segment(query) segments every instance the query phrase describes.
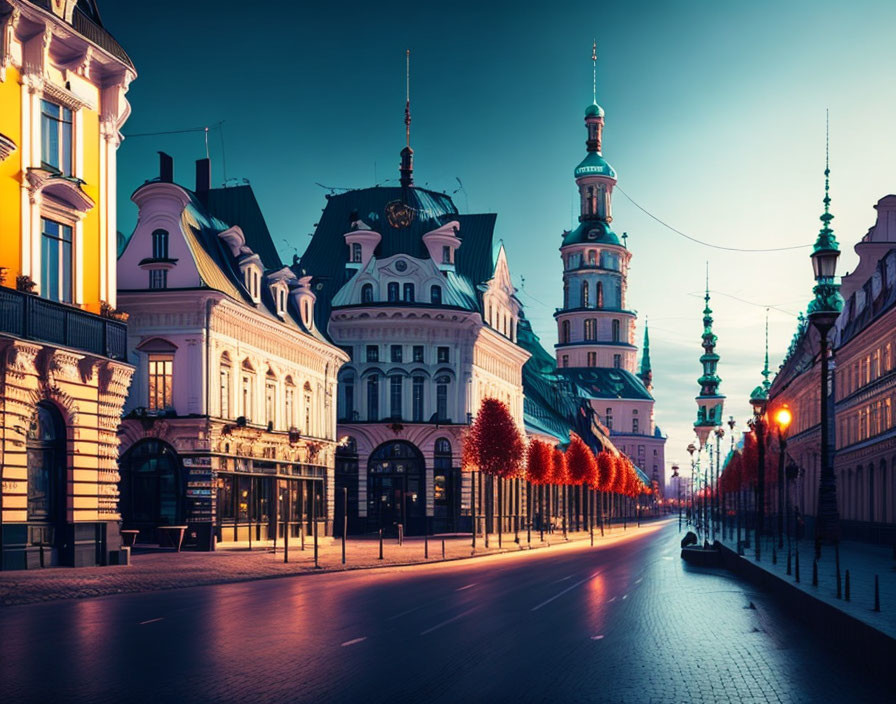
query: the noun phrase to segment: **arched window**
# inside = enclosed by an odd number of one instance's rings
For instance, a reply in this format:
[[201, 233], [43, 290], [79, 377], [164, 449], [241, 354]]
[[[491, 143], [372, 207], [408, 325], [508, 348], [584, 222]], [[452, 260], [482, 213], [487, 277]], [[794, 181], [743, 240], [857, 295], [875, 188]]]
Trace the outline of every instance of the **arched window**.
[[617, 318], [612, 321], [612, 342], [620, 342], [620, 322]]
[[124, 527], [147, 530], [150, 538], [155, 527], [161, 525], [178, 525], [183, 523], [183, 474], [180, 460], [175, 450], [165, 443], [155, 439], [147, 439], [136, 444], [122, 457], [121, 486], [121, 510]]
[[351, 246], [351, 261], [354, 263], [360, 263], [362, 260], [362, 248], [360, 243], [354, 242]]
[[379, 418], [379, 378], [378, 374], [372, 374], [368, 377], [367, 384], [367, 421], [377, 421]]
[[230, 357], [225, 351], [221, 356], [219, 368], [219, 412], [221, 418], [228, 419], [231, 417], [230, 406], [230, 402], [232, 378], [232, 365]]
[[570, 320], [563, 320], [561, 323], [561, 332], [560, 339], [561, 343], [568, 343], [570, 340]]
[[442, 301], [442, 290], [441, 286], [433, 285], [430, 292], [431, 294], [431, 303], [435, 305], [441, 305]]
[[453, 462], [452, 451], [450, 441], [443, 437], [436, 440], [434, 446], [434, 465], [433, 488], [433, 498], [436, 505], [446, 505], [448, 501], [449, 485]]
[[304, 425], [303, 430], [306, 435], [314, 435], [313, 418], [312, 395], [312, 388], [309, 382], [306, 381], [303, 387], [303, 398], [304, 420]]
[[276, 411], [277, 405], [276, 398], [277, 380], [272, 370], [268, 367], [265, 380], [265, 421], [272, 430], [276, 425]]
[[158, 338], [154, 338], [138, 346], [138, 350], [146, 355], [147, 361], [147, 408], [152, 411], [159, 411], [171, 407], [173, 403], [173, 364], [177, 347], [168, 341]]
[[152, 232], [152, 259], [168, 259], [168, 246], [169, 234], [166, 230], [158, 229]]
[[400, 375], [394, 375], [390, 377], [390, 417], [395, 420], [402, 420], [403, 377]]
[[604, 302], [603, 289], [602, 282], [597, 282], [596, 287], [596, 300], [597, 308], [604, 308]]
[[58, 409], [52, 402], [44, 401], [38, 404], [27, 433], [26, 443], [27, 459], [27, 517], [29, 521], [64, 522], [66, 509], [66, 446], [65, 423]]
[[240, 389], [241, 413], [247, 420], [251, 420], [254, 412], [255, 396], [255, 374], [254, 369], [248, 359], [243, 361], [241, 368]]
[[286, 376], [284, 382], [284, 423], [287, 429], [295, 428], [295, 385], [291, 376]]
[[399, 302], [399, 286], [398, 282], [389, 282], [387, 288], [387, 296], [388, 302]]
[[450, 378], [447, 374], [436, 377], [436, 412], [438, 421], [443, 422], [448, 420], [448, 390], [450, 382]]
[[587, 341], [596, 341], [596, 319], [586, 319], [584, 322], [584, 339]]
[[412, 418], [413, 422], [423, 422], [424, 418], [424, 406], [425, 380], [424, 376], [417, 375], [412, 378]]
[[403, 287], [403, 297], [405, 302], [411, 303], [415, 302], [415, 287], [413, 283], [405, 283]]
[[587, 281], [582, 281], [582, 307], [589, 307], [590, 303], [589, 296], [589, 285]]
[[362, 286], [361, 295], [361, 303], [371, 303], [374, 301], [373, 290], [373, 284], [367, 283]]

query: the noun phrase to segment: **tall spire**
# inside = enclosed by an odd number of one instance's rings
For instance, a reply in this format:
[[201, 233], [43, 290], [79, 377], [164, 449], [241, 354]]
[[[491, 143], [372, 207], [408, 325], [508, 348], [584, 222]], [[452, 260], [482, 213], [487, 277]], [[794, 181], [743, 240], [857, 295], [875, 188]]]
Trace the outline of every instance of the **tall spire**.
[[400, 183], [403, 188], [407, 188], [413, 186], [413, 151], [410, 146], [410, 126], [411, 122], [410, 101], [410, 49], [406, 50], [406, 104], [405, 109], [406, 145], [401, 151], [400, 179]]
[[639, 377], [649, 391], [652, 387], [652, 370], [650, 357], [649, 336], [647, 319], [645, 317], [645, 323], [643, 343], [643, 349]]
[[769, 380], [770, 373], [769, 366], [769, 343], [768, 320], [768, 316], [769, 308], [766, 309], [765, 330], [765, 350], [764, 367], [762, 372], [763, 380], [762, 385], [767, 394], [771, 384]]
[[698, 380], [700, 387], [700, 392], [696, 399], [698, 406], [697, 420], [694, 424], [695, 430], [701, 445], [705, 444], [711, 430], [722, 423], [723, 402], [726, 396], [719, 394], [719, 387], [721, 380], [717, 373], [717, 367], [720, 357], [715, 351], [715, 346], [717, 338], [713, 331], [713, 319], [710, 303], [708, 263], [707, 261], [706, 286], [704, 299], [702, 347], [705, 353], [700, 357], [703, 373]]
[[592, 52], [593, 76], [593, 104], [597, 105], [596, 96], [596, 63], [597, 59], [596, 46], [596, 38], [593, 42]]

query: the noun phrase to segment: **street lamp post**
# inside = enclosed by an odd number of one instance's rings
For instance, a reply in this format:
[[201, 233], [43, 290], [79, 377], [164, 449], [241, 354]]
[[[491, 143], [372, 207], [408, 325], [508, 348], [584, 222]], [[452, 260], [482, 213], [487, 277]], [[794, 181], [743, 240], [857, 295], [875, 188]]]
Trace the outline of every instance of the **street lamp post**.
[[721, 461], [721, 440], [725, 433], [724, 428], [720, 426], [715, 429], [716, 441], [716, 461], [713, 500], [715, 517], [715, 533], [722, 529], [722, 525], [720, 521], [720, 483]]
[[679, 532], [681, 532], [682, 515], [681, 508], [681, 478], [679, 472], [679, 468], [677, 464], [672, 464], [672, 478], [677, 480], [677, 493], [678, 515], [678, 524]]
[[778, 547], [783, 548], [784, 535], [785, 477], [784, 465], [785, 461], [787, 431], [792, 421], [792, 414], [785, 403], [781, 408], [777, 410], [774, 417], [778, 432], [779, 455], [777, 483], [778, 498], [777, 505], [777, 521]]
[[[734, 429], [736, 425], [736, 421], [733, 415], [729, 416], [728, 424], [730, 432], [730, 436], [732, 459], [735, 448]], [[731, 535], [731, 526], [729, 520], [729, 535]], [[736, 516], [736, 520], [739, 526], [739, 516]], [[737, 506], [735, 506], [735, 512], [737, 512]], [[738, 532], [738, 542], [740, 537]], [[738, 487], [738, 493], [740, 490]]]
[[829, 160], [826, 148], [824, 212], [820, 218], [823, 224], [815, 243], [811, 257], [816, 284], [813, 290], [814, 296], [808, 307], [808, 318], [820, 335], [820, 363], [821, 371], [820, 386], [821, 466], [819, 482], [815, 541], [816, 557], [820, 557], [821, 542], [835, 543], [839, 542], [839, 517], [837, 502], [836, 480], [832, 463], [828, 413], [828, 335], [843, 307], [843, 299], [839, 292], [839, 284], [835, 283], [836, 266], [840, 251], [830, 223], [833, 218], [829, 211], [830, 200], [829, 191]]
[[686, 447], [691, 459], [690, 499], [688, 519], [689, 526], [695, 517], [694, 510], [694, 504], [695, 498], [694, 491], [695, 485], [694, 481], [695, 471], [695, 467], [694, 454], [697, 449], [693, 442]]
[[750, 402], [753, 408], [753, 427], [756, 434], [758, 451], [758, 465], [756, 503], [755, 543], [755, 557], [758, 563], [761, 559], [761, 538], [763, 527], [765, 504], [765, 415], [768, 401], [765, 386], [758, 386], [751, 395]]

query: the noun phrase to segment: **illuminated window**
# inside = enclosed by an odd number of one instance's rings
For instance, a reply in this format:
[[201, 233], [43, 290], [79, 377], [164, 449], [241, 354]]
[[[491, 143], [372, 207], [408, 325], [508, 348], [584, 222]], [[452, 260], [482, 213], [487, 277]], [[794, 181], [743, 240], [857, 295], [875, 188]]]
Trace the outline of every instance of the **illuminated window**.
[[596, 352], [587, 352], [587, 366], [592, 367], [596, 367]]
[[584, 322], [584, 339], [587, 341], [596, 341], [596, 319], [586, 319]]
[[173, 354], [152, 353], [148, 354], [148, 401], [147, 406], [150, 410], [157, 411], [171, 406], [172, 400]]

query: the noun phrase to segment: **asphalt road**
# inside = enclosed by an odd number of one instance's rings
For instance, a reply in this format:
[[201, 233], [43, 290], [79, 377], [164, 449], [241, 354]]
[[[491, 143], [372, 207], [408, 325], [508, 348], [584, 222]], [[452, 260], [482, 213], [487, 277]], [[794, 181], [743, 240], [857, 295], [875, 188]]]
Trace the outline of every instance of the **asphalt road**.
[[407, 568], [289, 578], [0, 608], [0, 698], [5, 702], [190, 702], [195, 701], [408, 702], [537, 701], [676, 702], [830, 702], [887, 700], [890, 693], [876, 690], [865, 673], [775, 607], [774, 601], [722, 572], [708, 573], [685, 568], [677, 554], [677, 526], [668, 524], [653, 533], [596, 549], [571, 545], [519, 556]]

